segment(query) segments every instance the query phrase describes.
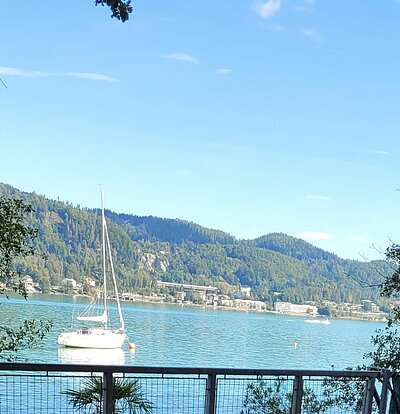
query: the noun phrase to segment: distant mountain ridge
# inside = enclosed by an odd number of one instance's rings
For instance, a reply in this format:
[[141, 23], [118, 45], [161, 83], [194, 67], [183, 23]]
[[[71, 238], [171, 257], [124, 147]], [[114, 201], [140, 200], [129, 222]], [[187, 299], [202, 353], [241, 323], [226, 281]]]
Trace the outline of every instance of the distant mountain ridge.
[[202, 244], [212, 243], [224, 245], [234, 243], [236, 238], [227, 233], [219, 230], [209, 229], [194, 223], [178, 219], [159, 218], [152, 216], [146, 216], [144, 217], [125, 214], [119, 214], [108, 211], [108, 216], [115, 222], [123, 227], [129, 224], [132, 228], [131, 238], [136, 241], [145, 240], [150, 240], [167, 242], [181, 244], [187, 242], [192, 242]]
[[318, 260], [337, 260], [341, 261], [346, 260], [340, 258], [336, 255], [314, 246], [311, 244], [301, 239], [292, 237], [282, 233], [270, 233], [270, 234], [262, 236], [252, 240], [255, 246], [262, 248], [279, 252], [310, 264]]
[[[241, 285], [251, 287], [253, 297], [272, 303], [279, 293], [280, 299], [299, 303], [310, 300], [332, 300], [336, 302], [357, 302], [363, 299], [377, 300], [378, 289], [363, 289], [359, 282], [374, 284], [382, 280], [382, 275], [389, 274], [391, 270], [384, 260], [367, 263], [344, 259], [316, 247], [302, 240], [280, 233], [271, 233], [252, 240], [240, 240], [225, 232], [206, 228], [197, 224], [177, 219], [167, 219], [150, 216], [143, 217], [106, 211], [106, 216], [109, 222], [109, 231], [116, 260], [118, 280], [123, 291], [154, 289], [156, 280], [212, 285], [218, 285], [224, 292]], [[98, 209], [77, 208], [70, 204], [48, 199], [35, 193], [22, 192], [7, 184], [0, 184], [0, 195], [25, 199], [34, 207], [35, 213], [30, 223], [38, 228], [39, 234], [36, 244], [38, 250], [46, 259], [37, 256], [22, 260], [19, 264], [20, 268], [40, 283], [45, 291], [52, 286], [60, 284], [63, 278], [73, 278], [79, 282], [93, 276], [101, 266], [98, 250], [100, 246], [100, 230]]]

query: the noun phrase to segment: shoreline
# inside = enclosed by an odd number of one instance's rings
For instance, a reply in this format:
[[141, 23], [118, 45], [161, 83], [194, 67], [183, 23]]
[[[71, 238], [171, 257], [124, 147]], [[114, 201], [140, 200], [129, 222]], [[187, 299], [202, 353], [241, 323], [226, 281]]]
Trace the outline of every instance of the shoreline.
[[130, 300], [120, 299], [121, 302], [136, 303], [134, 302], [176, 306], [192, 308], [200, 308], [212, 310], [241, 312], [256, 313], [263, 313], [312, 319], [314, 318], [319, 319], [326, 318], [330, 320], [353, 320], [369, 322], [373, 322], [386, 323], [387, 321], [385, 314], [379, 314], [368, 316], [368, 314], [358, 316], [356, 315], [337, 315], [332, 317], [328, 317], [324, 315], [319, 315], [313, 316], [306, 313], [284, 312], [280, 312], [271, 310], [243, 309], [245, 308], [223, 306], [219, 305], [216, 306], [204, 304], [184, 303], [185, 302], [179, 303], [163, 301], [158, 301], [143, 298], [139, 299]]
[[[306, 313], [286, 312], [280, 312], [272, 310], [260, 309], [255, 309], [216, 305], [217, 306], [206, 304], [199, 304], [184, 302], [179, 303], [160, 300], [153, 300], [147, 297], [140, 297], [140, 296], [133, 299], [126, 299], [120, 298], [121, 303], [140, 303], [168, 305], [191, 308], [201, 308], [211, 310], [240, 312], [257, 313], [263, 313], [311, 319], [315, 318], [318, 319], [326, 318], [330, 320], [350, 320], [385, 323], [387, 322], [387, 315], [382, 313], [383, 314], [360, 313], [357, 315], [336, 315], [334, 316], [318, 315], [313, 316]], [[54, 292], [45, 293], [39, 292], [28, 292], [28, 298], [34, 295], [39, 297], [42, 295], [47, 295], [55, 297], [59, 296], [70, 297], [76, 297], [89, 298], [89, 295], [81, 294], [70, 294]], [[9, 296], [14, 297], [14, 294]]]

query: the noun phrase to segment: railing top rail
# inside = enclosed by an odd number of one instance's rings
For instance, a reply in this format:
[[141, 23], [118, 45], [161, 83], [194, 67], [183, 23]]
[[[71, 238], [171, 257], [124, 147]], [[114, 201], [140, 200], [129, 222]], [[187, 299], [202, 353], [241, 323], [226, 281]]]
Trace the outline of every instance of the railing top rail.
[[129, 373], [140, 374], [166, 374], [189, 375], [216, 375], [227, 376], [231, 375], [238, 376], [242, 375], [249, 376], [272, 376], [293, 377], [297, 376], [314, 377], [329, 377], [372, 378], [379, 378], [383, 376], [383, 372], [378, 370], [361, 371], [351, 370], [338, 371], [330, 370], [297, 370], [275, 369], [246, 369], [224, 368], [207, 368], [185, 367], [163, 367], [108, 365], [68, 364], [49, 364], [31, 363], [9, 362], [0, 362], [0, 371], [20, 371], [43, 372], [82, 372], [88, 372], [92, 373], [99, 372]]

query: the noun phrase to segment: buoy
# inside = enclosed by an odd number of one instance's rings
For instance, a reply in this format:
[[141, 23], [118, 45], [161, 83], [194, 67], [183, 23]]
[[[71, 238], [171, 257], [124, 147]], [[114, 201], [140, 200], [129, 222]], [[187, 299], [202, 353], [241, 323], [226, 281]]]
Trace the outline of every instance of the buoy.
[[129, 343], [129, 350], [134, 351], [135, 351], [136, 346], [135, 345], [134, 343]]

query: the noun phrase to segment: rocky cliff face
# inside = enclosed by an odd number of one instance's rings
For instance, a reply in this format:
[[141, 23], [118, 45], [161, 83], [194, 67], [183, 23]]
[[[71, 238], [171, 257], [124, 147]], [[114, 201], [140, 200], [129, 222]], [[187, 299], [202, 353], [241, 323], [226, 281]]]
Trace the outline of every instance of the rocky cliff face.
[[139, 262], [139, 269], [147, 272], [151, 274], [163, 272], [163, 273], [167, 270], [169, 263], [165, 252], [159, 252], [160, 256], [153, 253], [142, 253]]

